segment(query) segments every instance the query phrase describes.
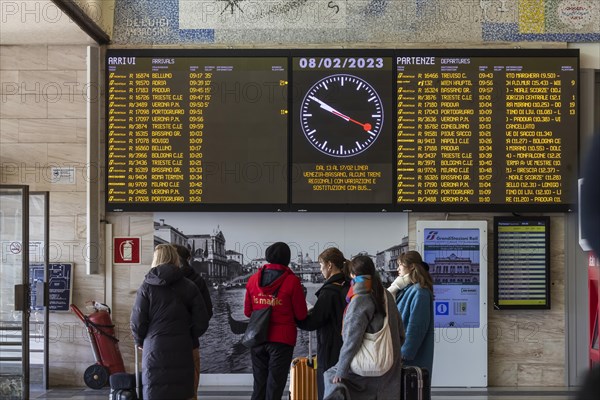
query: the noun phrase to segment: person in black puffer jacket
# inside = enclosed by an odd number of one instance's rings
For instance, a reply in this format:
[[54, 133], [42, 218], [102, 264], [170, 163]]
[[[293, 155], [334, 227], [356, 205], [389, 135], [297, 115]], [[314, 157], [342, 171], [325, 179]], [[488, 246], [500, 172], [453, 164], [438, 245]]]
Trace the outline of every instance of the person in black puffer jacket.
[[208, 329], [208, 314], [199, 290], [194, 283], [184, 277], [177, 252], [172, 245], [162, 244], [155, 247], [152, 266], [138, 290], [131, 316], [131, 329], [135, 344], [143, 350], [143, 370], [142, 374], [143, 396], [145, 400], [163, 399], [178, 400], [188, 399], [194, 396], [194, 367], [192, 353], [193, 341], [203, 334]]
[[310, 331], [317, 330], [317, 376], [318, 396], [319, 400], [323, 400], [324, 388], [324, 372], [337, 363], [342, 345], [342, 323], [344, 310], [347, 304], [346, 296], [350, 286], [350, 281], [348, 275], [348, 261], [340, 250], [332, 247], [325, 250], [318, 256], [321, 272], [326, 280], [320, 289], [316, 292], [317, 300], [314, 306], [305, 320], [297, 322], [299, 328]]
[[[212, 302], [207, 285], [204, 279], [190, 266], [189, 262], [191, 258], [191, 252], [187, 247], [175, 244], [173, 244], [180, 258], [181, 265], [181, 269], [185, 277], [195, 283], [198, 288], [199, 289], [205, 304], [209, 321], [213, 315], [213, 309]], [[199, 339], [195, 338], [193, 345], [193, 354], [195, 373], [194, 387], [197, 392], [199, 382], [200, 370], [200, 362]]]

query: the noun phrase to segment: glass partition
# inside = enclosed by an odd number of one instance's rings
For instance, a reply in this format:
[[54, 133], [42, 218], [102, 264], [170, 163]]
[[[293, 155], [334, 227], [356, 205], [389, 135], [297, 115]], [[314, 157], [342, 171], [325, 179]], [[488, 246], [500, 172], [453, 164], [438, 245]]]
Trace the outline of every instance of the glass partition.
[[30, 294], [30, 329], [29, 349], [30, 359], [30, 386], [32, 390], [43, 390], [48, 389], [48, 334], [49, 330], [48, 319], [49, 312], [47, 298], [49, 254], [49, 192], [30, 192], [29, 197], [29, 272]]
[[20, 399], [29, 398], [29, 336], [28, 281], [29, 244], [28, 229], [29, 195], [27, 186], [15, 185], [0, 185], [0, 342], [0, 399]]

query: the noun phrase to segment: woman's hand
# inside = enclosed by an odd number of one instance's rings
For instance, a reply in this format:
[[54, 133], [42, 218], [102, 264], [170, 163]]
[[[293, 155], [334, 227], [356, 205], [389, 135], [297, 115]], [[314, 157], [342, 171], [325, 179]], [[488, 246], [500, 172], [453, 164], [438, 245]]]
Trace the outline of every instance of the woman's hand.
[[336, 376], [335, 376], [332, 381], [334, 384], [341, 383], [342, 381], [342, 377]]

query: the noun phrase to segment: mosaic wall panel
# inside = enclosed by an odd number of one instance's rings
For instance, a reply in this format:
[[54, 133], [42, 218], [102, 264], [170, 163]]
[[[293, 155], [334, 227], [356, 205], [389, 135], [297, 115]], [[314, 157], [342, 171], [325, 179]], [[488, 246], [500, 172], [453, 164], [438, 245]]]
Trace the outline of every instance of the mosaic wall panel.
[[17, 400], [22, 399], [22, 384], [23, 378], [19, 375], [0, 375], [0, 398], [8, 400]]
[[116, 0], [113, 36], [113, 44], [132, 45], [214, 44], [231, 45], [292, 45], [323, 44], [334, 46], [362, 43], [395, 46], [402, 43], [443, 43], [545, 41], [550, 42], [600, 42], [600, 1], [594, 0]]

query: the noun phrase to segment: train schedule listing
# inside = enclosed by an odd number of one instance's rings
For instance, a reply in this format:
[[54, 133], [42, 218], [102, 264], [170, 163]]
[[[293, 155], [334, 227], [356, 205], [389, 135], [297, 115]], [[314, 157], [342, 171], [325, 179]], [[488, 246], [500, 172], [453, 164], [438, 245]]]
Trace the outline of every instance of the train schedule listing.
[[577, 57], [468, 57], [436, 55], [429, 57], [397, 57], [397, 144], [397, 176], [396, 201], [399, 206], [449, 204], [488, 207], [492, 205], [564, 205], [572, 203], [574, 192], [571, 183], [576, 181], [577, 129]]
[[[187, 205], [191, 210], [197, 205], [231, 203], [240, 204], [287, 203], [287, 70], [287, 58], [277, 57], [237, 58], [233, 57], [169, 57], [145, 56], [107, 56], [107, 202], [111, 210], [128, 210], [131, 204], [148, 205], [150, 209], [168, 209], [170, 205]], [[261, 124], [266, 119], [270, 124]]]

